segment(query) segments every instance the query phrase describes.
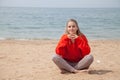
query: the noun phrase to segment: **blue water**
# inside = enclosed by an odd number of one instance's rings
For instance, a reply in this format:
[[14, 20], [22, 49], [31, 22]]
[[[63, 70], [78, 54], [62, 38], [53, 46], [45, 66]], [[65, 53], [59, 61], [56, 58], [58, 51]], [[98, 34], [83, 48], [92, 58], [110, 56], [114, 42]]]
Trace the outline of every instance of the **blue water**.
[[90, 39], [120, 39], [120, 8], [102, 8], [104, 9], [96, 8], [30, 8], [32, 7], [26, 8], [22, 7], [17, 8], [13, 7], [15, 8], [5, 7], [7, 8], [1, 7], [0, 10], [0, 39], [59, 39], [60, 37], [64, 32], [65, 27], [67, 19], [73, 18], [77, 20], [81, 31]]

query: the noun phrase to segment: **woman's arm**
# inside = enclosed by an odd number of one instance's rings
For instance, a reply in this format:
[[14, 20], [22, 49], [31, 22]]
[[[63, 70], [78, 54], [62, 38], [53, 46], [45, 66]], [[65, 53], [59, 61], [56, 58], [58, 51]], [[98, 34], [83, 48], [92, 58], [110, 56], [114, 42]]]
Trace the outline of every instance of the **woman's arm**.
[[69, 40], [67, 36], [67, 35], [64, 34], [61, 38], [57, 45], [56, 50], [55, 48], [56, 54], [57, 54], [63, 57], [65, 55], [66, 51], [66, 47], [68, 43], [68, 39]]
[[86, 39], [85, 35], [80, 35], [82, 36], [79, 36], [76, 40], [78, 47], [81, 51], [83, 56], [83, 57], [88, 54], [90, 53], [90, 46], [89, 46], [87, 38]]

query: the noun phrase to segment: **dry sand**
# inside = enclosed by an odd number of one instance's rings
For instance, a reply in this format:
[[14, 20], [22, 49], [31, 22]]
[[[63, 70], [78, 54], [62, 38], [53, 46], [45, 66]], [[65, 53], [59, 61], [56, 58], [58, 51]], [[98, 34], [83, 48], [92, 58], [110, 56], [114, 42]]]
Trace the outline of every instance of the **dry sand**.
[[71, 74], [73, 73], [60, 74], [60, 72], [56, 65], [52, 62], [51, 58], [52, 56], [55, 52], [54, 50], [58, 40], [17, 40], [0, 40], [0, 80], [120, 80], [120, 40], [95, 40], [89, 41], [90, 46], [91, 46], [92, 50], [91, 54], [94, 56], [94, 61], [90, 68], [93, 69], [88, 73], [83, 73]]

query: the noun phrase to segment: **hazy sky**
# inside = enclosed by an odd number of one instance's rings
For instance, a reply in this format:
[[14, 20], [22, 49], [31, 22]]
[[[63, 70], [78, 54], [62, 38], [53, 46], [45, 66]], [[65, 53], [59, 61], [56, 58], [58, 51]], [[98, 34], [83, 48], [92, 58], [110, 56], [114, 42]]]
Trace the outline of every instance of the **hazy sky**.
[[10, 7], [8, 6], [12, 7], [16, 7], [14, 6], [21, 7], [71, 7], [69, 8], [73, 7], [74, 9], [74, 7], [81, 8], [87, 8], [85, 7], [90, 8], [92, 7], [95, 8], [101, 7], [100, 8], [106, 7], [104, 8], [109, 7], [119, 7], [120, 9], [120, 0], [0, 0], [0, 6], [6, 6]]

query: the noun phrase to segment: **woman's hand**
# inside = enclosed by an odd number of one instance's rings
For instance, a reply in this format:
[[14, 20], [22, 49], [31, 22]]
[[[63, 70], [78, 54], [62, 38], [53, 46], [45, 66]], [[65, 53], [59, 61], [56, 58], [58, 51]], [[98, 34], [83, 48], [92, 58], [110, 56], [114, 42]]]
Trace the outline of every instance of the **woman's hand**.
[[71, 40], [74, 44], [74, 40], [79, 36], [75, 34], [68, 34], [68, 38], [71, 39]]

